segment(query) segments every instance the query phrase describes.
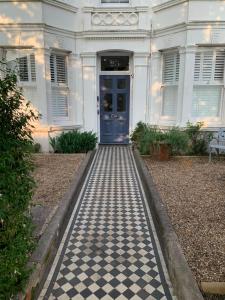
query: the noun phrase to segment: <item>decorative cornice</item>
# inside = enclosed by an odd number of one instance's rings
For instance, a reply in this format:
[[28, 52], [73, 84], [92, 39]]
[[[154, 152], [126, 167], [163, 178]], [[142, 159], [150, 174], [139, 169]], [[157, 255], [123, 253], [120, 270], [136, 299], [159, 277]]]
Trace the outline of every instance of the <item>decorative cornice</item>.
[[30, 24], [24, 23], [20, 23], [14, 24], [16, 23], [1, 24], [0, 22], [0, 32], [4, 32], [7, 30], [8, 33], [10, 30], [17, 31], [22, 31], [33, 32], [33, 31], [37, 32], [41, 32], [55, 34], [62, 34], [65, 36], [67, 36], [73, 38], [76, 36], [76, 32], [64, 29], [58, 28], [53, 26], [47, 25], [44, 23], [34, 23]]
[[69, 4], [65, 3], [66, 2], [62, 2], [59, 0], [28, 0], [1, 0], [0, 2], [39, 2], [54, 6], [68, 11], [76, 13], [78, 10], [78, 8]]
[[147, 31], [137, 30], [135, 31], [90, 31], [82, 32], [78, 33], [78, 36], [88, 39], [98, 39], [96, 40], [103, 39], [117, 40], [120, 39], [131, 39], [129, 38], [136, 39], [142, 39], [149, 38], [150, 36], [150, 31]]
[[153, 12], [158, 12], [158, 11], [166, 9], [173, 6], [178, 5], [189, 1], [187, 0], [171, 0], [166, 2], [152, 7]]
[[145, 6], [138, 6], [136, 7], [85, 7], [83, 8], [83, 12], [90, 13], [111, 12], [131, 12], [129, 13], [138, 12], [147, 12], [149, 9], [149, 7]]
[[207, 29], [210, 26], [211, 29], [215, 29], [215, 28], [223, 30], [225, 29], [225, 21], [195, 21], [191, 22], [185, 22], [170, 26], [161, 28], [159, 29], [154, 29], [153, 32], [153, 37], [158, 37], [170, 34], [178, 33], [179, 32], [189, 30], [203, 29]]

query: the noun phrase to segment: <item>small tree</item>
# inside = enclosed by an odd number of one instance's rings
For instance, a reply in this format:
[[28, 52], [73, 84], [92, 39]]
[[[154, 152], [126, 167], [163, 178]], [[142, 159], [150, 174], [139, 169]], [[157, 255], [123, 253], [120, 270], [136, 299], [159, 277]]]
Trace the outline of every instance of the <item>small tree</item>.
[[32, 111], [30, 103], [26, 103], [22, 94], [22, 90], [17, 86], [17, 76], [11, 72], [6, 72], [4, 78], [0, 79], [0, 299], [10, 299], [20, 291], [24, 286], [29, 274], [27, 264], [29, 256], [33, 247], [31, 220], [28, 211], [29, 203], [32, 196], [32, 191], [34, 184], [31, 174], [32, 168], [30, 153], [33, 141], [31, 136], [32, 132], [32, 121], [38, 118], [37, 114]]

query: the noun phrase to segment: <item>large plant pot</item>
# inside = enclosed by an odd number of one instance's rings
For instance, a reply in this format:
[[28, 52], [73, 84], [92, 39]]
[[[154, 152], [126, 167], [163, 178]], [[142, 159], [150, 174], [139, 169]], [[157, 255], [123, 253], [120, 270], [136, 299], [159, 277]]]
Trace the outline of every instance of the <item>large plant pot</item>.
[[171, 155], [171, 148], [170, 144], [166, 143], [159, 143], [159, 153], [158, 157], [160, 161], [168, 161], [170, 159]]
[[151, 156], [155, 159], [159, 159], [159, 145], [158, 143], [154, 143], [150, 145], [150, 152]]

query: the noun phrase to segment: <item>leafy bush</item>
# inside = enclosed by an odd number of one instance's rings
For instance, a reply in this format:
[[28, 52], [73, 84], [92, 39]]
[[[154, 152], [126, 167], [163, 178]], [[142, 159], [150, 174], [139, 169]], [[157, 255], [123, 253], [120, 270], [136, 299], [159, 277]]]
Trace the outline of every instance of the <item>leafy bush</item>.
[[165, 133], [165, 141], [171, 146], [171, 150], [173, 154], [182, 154], [186, 152], [187, 152], [189, 140], [189, 138], [186, 132], [182, 131], [181, 129], [177, 127], [174, 127]]
[[50, 138], [50, 143], [55, 153], [85, 153], [95, 148], [97, 142], [97, 138], [95, 133], [89, 132], [81, 132], [77, 131], [73, 130], [75, 131], [64, 132], [59, 136], [58, 137]]
[[143, 122], [139, 122], [131, 135], [131, 139], [138, 148], [141, 154], [149, 154], [157, 150], [159, 143], [164, 142], [170, 145], [172, 153], [175, 154], [204, 155], [207, 153], [208, 145], [212, 138], [212, 134], [202, 131], [201, 130], [204, 124], [203, 122], [198, 122], [195, 124], [188, 122], [185, 130], [183, 130], [178, 127], [174, 127], [166, 131], [162, 131], [156, 126], [151, 126]]
[[35, 143], [33, 144], [32, 144], [31, 148], [31, 152], [34, 153], [40, 153], [41, 151], [41, 144], [39, 143]]
[[179, 128], [175, 127], [167, 131], [163, 131], [158, 128], [160, 127], [155, 126], [151, 126], [145, 123], [139, 122], [136, 127], [132, 134], [131, 138], [135, 143], [139, 149], [141, 154], [153, 154], [157, 152], [159, 148], [159, 143], [164, 142], [170, 145], [173, 154], [179, 154], [183, 153], [187, 150], [188, 144], [188, 137], [187, 133], [183, 131]]
[[134, 130], [131, 135], [131, 141], [135, 143], [136, 144], [138, 144], [139, 143], [141, 139], [148, 127], [144, 122], [138, 122]]
[[164, 136], [162, 131], [156, 126], [152, 126], [146, 125], [146, 129], [145, 130], [140, 138], [139, 142], [138, 147], [141, 153], [141, 154], [145, 155], [146, 154], [154, 154], [157, 150], [158, 146], [158, 142], [163, 141], [165, 137]]
[[195, 124], [188, 122], [187, 125], [186, 132], [189, 137], [190, 141], [190, 145], [189, 154], [192, 155], [203, 155], [207, 154], [208, 145], [210, 141], [212, 138], [212, 134], [206, 132], [202, 132], [201, 130], [204, 125], [204, 122], [198, 122]]
[[29, 103], [25, 103], [21, 90], [17, 86], [17, 78], [15, 74], [11, 73], [7, 73], [3, 79], [0, 79], [0, 180], [0, 277], [0, 291], [1, 299], [10, 299], [18, 293], [24, 286], [29, 274], [27, 263], [30, 254], [33, 248], [32, 231], [32, 226], [30, 217], [28, 212], [28, 208], [32, 195], [32, 191], [34, 184], [31, 174], [33, 168], [30, 155], [30, 151], [33, 141], [31, 136], [32, 130], [31, 122], [39, 117], [31, 110]]

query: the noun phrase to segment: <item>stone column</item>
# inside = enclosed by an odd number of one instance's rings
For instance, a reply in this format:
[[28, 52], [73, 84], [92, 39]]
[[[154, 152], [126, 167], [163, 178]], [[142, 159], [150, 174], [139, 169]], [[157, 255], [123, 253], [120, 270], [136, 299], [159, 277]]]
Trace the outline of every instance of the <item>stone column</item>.
[[96, 77], [97, 70], [96, 69], [96, 62], [97, 60], [96, 53], [83, 53], [85, 54], [81, 54], [82, 60], [82, 68], [83, 90], [83, 125], [85, 130], [92, 130], [96, 133], [98, 129], [97, 116], [97, 99], [96, 86], [97, 82]]
[[192, 113], [193, 90], [194, 78], [195, 57], [196, 47], [194, 46], [186, 46], [188, 47], [184, 47], [180, 48], [180, 75], [178, 93], [178, 97], [177, 120], [177, 124], [180, 126], [186, 126], [186, 124], [190, 119], [191, 121]]
[[148, 117], [148, 100], [149, 92], [148, 94], [149, 84], [148, 76], [149, 64], [149, 53], [135, 53], [134, 56], [134, 69], [133, 92], [133, 97], [131, 98], [130, 109], [131, 112], [130, 121], [131, 119], [130, 126], [132, 130], [140, 120], [146, 122]]
[[49, 103], [50, 105], [51, 95], [51, 85], [50, 64], [50, 50], [48, 49], [36, 49], [35, 53], [36, 71], [37, 94], [39, 99], [38, 106], [39, 111], [41, 114], [41, 124], [46, 126], [50, 124], [51, 123], [50, 110]]
[[151, 72], [150, 81], [150, 100], [149, 111], [150, 109], [149, 115], [150, 117], [149, 122], [154, 125], [158, 124], [160, 120], [162, 105], [162, 56], [160, 52], [153, 52], [151, 58], [151, 67], [150, 74]]

